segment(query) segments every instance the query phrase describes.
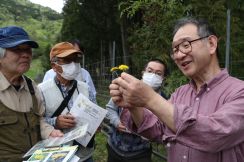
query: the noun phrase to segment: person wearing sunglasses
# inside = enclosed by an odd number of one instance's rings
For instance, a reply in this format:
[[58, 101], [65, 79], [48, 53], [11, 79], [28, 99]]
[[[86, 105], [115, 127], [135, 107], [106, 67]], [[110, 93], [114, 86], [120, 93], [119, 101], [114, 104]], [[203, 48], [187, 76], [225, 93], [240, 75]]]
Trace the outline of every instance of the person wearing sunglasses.
[[[237, 162], [244, 161], [244, 82], [229, 75], [227, 69], [222, 69], [219, 64], [218, 38], [215, 32], [208, 22], [202, 19], [197, 19], [188, 17], [177, 21], [174, 28], [171, 57], [183, 74], [189, 78], [190, 82], [176, 89], [168, 101], [156, 93], [148, 86], [141, 81], [126, 73], [122, 73], [120, 78], [113, 80], [110, 86], [110, 94], [114, 103], [120, 106], [127, 107], [131, 115], [131, 122], [130, 129], [151, 139], [160, 141], [166, 145], [168, 162], [180, 162], [184, 161], [189, 162]], [[144, 109], [137, 107], [145, 107]]]

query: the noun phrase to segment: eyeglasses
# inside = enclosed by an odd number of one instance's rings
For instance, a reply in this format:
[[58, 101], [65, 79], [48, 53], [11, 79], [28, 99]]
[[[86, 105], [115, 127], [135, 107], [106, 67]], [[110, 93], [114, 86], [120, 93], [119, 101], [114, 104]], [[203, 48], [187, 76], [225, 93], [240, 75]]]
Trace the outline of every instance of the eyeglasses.
[[156, 70], [156, 71], [150, 68], [148, 68], [144, 71], [150, 73], [153, 73], [162, 77], [163, 77], [164, 74], [162, 74], [164, 73], [158, 70]]
[[74, 62], [75, 63], [79, 63], [80, 61], [81, 60], [77, 57], [76, 59], [71, 58], [73, 59], [66, 59], [68, 58], [62, 59], [64, 58], [58, 58], [56, 62], [59, 64], [68, 64]]
[[209, 36], [200, 37], [200, 38], [189, 41], [186, 40], [175, 46], [172, 50], [171, 57], [173, 58], [177, 55], [179, 51], [185, 54], [187, 54], [191, 52], [192, 50], [192, 43], [208, 37], [210, 36], [208, 35]]
[[81, 62], [80, 61], [81, 56], [78, 54], [72, 54], [72, 55], [65, 57], [56, 57], [56, 56], [51, 59], [51, 62], [55, 62], [61, 65], [66, 64], [73, 63], [71, 62], [77, 63]]

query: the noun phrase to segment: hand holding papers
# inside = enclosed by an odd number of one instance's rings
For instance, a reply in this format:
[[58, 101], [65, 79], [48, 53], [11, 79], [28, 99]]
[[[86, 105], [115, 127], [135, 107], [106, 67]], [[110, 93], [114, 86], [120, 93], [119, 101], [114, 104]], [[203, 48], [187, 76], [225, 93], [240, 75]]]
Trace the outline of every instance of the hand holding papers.
[[85, 147], [86, 147], [89, 142], [99, 126], [103, 120], [107, 112], [108, 111], [100, 107], [92, 102], [86, 97], [80, 93], [76, 99], [69, 113], [73, 115], [75, 118], [76, 122], [76, 126], [70, 130], [69, 129], [68, 133], [65, 133], [63, 137], [50, 138], [39, 142], [32, 147], [24, 156], [25, 157], [32, 155], [36, 150], [41, 149], [41, 150], [47, 148], [45, 147], [61, 146], [64, 144], [66, 145], [74, 140], [75, 140]]
[[76, 99], [74, 103], [72, 108], [71, 108], [70, 112], [75, 118], [77, 125], [76, 123], [76, 127], [77, 127], [88, 124], [88, 128], [86, 134], [82, 137], [75, 140], [78, 142], [85, 147], [86, 147], [92, 137], [103, 120], [106, 115], [107, 111], [107, 110], [104, 109], [90, 101], [89, 99], [82, 94], [80, 93]]
[[45, 140], [40, 141], [33, 146], [23, 157], [27, 157], [31, 155], [37, 150], [39, 150], [52, 147], [59, 147], [63, 145], [64, 144], [66, 144], [73, 140], [81, 137], [85, 135], [87, 131], [88, 125], [87, 123], [86, 125], [85, 125], [78, 127], [67, 133], [65, 133], [63, 137], [49, 138]]

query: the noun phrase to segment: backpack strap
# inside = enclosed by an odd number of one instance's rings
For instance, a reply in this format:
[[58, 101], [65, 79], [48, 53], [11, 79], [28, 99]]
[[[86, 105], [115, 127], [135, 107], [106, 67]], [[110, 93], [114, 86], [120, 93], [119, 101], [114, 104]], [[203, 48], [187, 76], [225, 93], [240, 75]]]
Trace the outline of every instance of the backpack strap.
[[57, 116], [60, 115], [65, 108], [67, 106], [70, 99], [74, 92], [77, 87], [77, 82], [75, 79], [74, 82], [73, 87], [69, 90], [68, 94], [64, 99], [60, 105], [56, 110], [51, 117], [52, 118]]
[[26, 76], [24, 74], [24, 77], [27, 83], [28, 88], [31, 94], [31, 95], [35, 95], [35, 93], [34, 88], [32, 84], [32, 80]]

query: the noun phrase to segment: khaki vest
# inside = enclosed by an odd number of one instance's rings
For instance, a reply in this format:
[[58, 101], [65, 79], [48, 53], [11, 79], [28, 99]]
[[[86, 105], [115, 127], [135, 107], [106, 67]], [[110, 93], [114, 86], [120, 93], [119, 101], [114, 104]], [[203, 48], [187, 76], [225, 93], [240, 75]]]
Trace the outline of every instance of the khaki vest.
[[31, 108], [30, 112], [18, 112], [10, 109], [2, 103], [0, 101], [0, 162], [21, 162], [23, 161], [22, 156], [36, 143], [41, 139], [40, 130], [40, 117], [37, 104], [37, 100], [35, 96], [33, 95], [32, 94], [33, 108]]

